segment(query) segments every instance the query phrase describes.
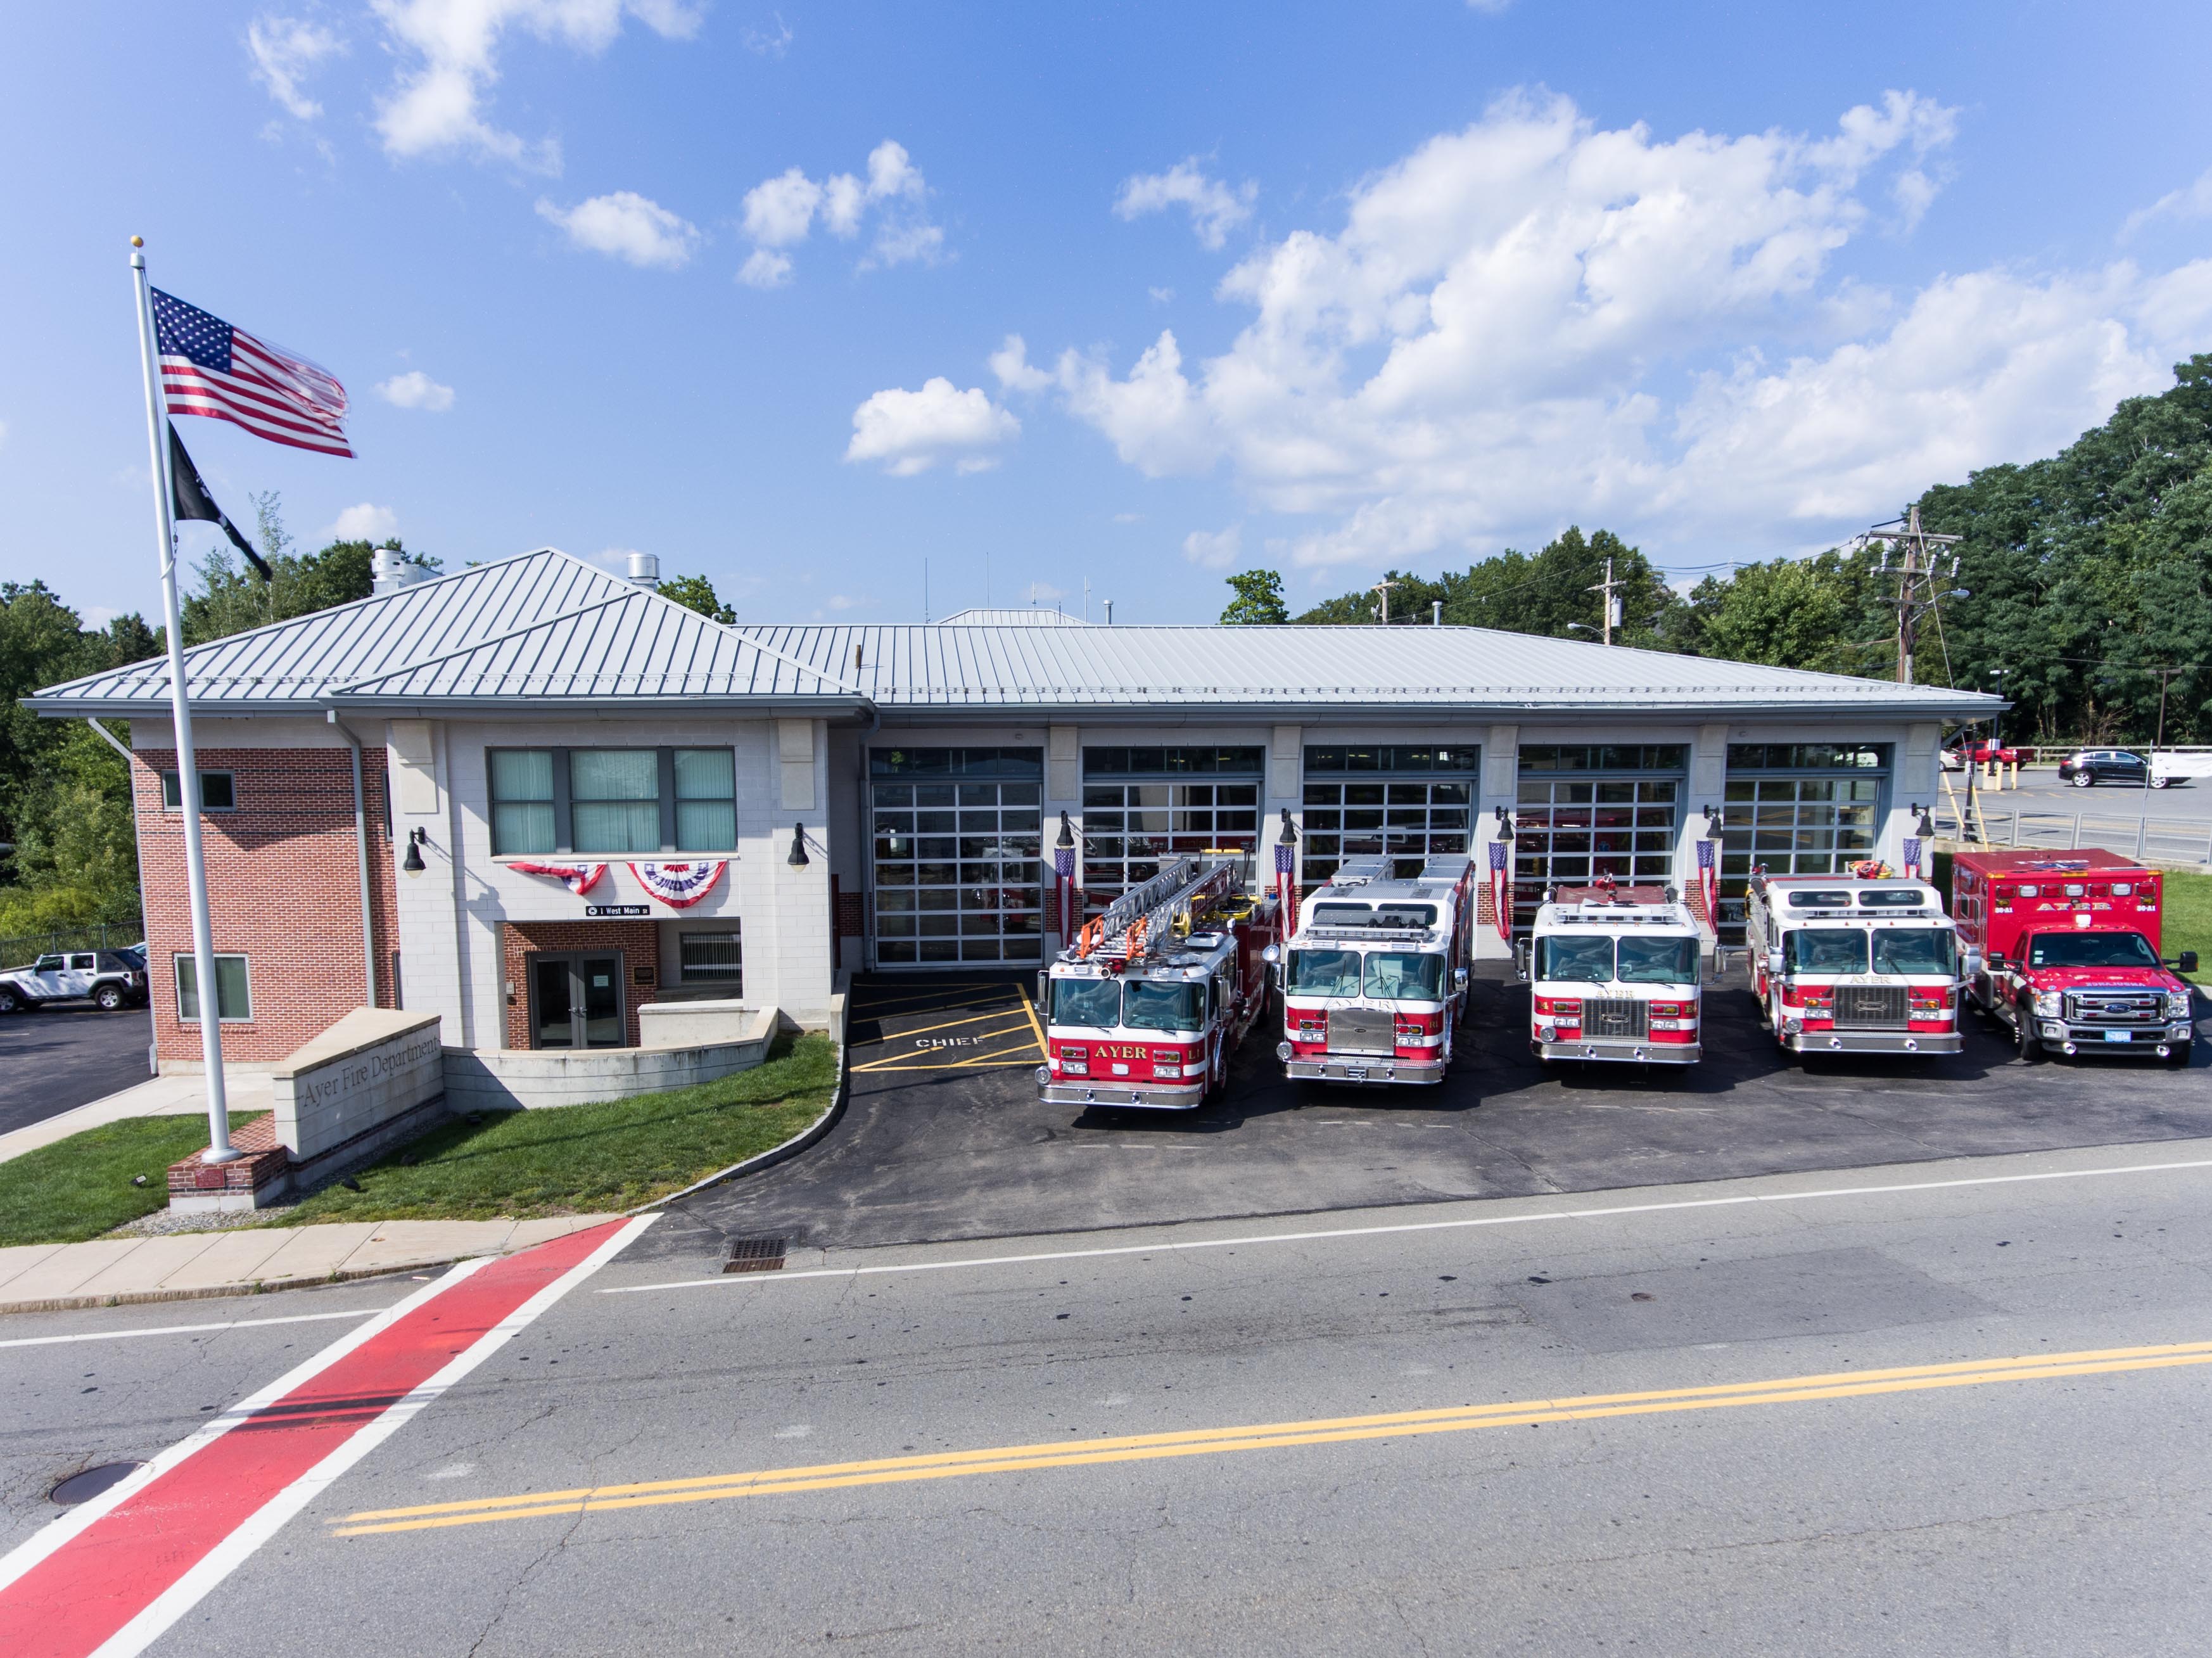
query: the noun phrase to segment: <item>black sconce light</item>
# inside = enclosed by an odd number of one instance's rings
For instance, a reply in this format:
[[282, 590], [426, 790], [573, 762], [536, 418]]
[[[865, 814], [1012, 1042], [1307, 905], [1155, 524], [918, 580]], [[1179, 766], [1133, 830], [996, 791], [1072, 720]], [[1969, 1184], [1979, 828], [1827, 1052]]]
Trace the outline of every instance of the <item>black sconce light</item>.
[[1719, 832], [1726, 827], [1724, 806], [1716, 804], [1707, 807], [1706, 812], [1709, 826], [1708, 838], [1718, 838]]
[[805, 844], [803, 824], [795, 823], [792, 847], [787, 859], [787, 865], [793, 868], [804, 868], [809, 865], [810, 860]]
[[1494, 808], [1497, 823], [1494, 839], [1509, 842], [1515, 838], [1514, 824], [1505, 808], [1501, 805]]
[[424, 872], [426, 866], [419, 848], [428, 838], [426, 830], [417, 828], [410, 830], [406, 848], [400, 867], [403, 872], [410, 876], [418, 876]]
[[1936, 832], [1929, 810], [1916, 802], [1908, 807], [1908, 812], [1917, 815], [1917, 824], [1913, 831], [1916, 835], [1924, 840], [1931, 840], [1935, 838]]
[[1281, 810], [1281, 828], [1279, 838], [1282, 844], [1293, 846], [1297, 843], [1298, 836], [1287, 808]]
[[1060, 849], [1071, 849], [1075, 846], [1068, 814], [1064, 809], [1060, 815], [1060, 828], [1055, 847]]

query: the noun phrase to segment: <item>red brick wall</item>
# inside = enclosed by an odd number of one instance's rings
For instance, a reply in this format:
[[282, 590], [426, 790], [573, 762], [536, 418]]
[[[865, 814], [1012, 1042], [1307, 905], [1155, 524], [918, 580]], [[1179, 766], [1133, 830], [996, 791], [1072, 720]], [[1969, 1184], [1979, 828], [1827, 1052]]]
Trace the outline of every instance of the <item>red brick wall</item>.
[[[529, 959], [537, 953], [619, 950], [623, 957], [625, 1043], [635, 1047], [640, 1042], [639, 1008], [657, 997], [660, 985], [658, 927], [653, 921], [585, 920], [502, 923], [502, 984], [514, 987], [505, 1007], [505, 1046], [513, 1050], [530, 1048]], [[636, 982], [641, 969], [651, 975], [649, 985]]]
[[[233, 773], [238, 810], [202, 818], [215, 950], [248, 957], [253, 1018], [222, 1026], [225, 1057], [234, 1061], [266, 1062], [281, 1059], [363, 1002], [360, 889], [349, 749], [202, 749], [197, 756], [200, 768]], [[167, 1059], [198, 1060], [202, 1053], [198, 1026], [178, 1021], [173, 957], [191, 950], [182, 817], [161, 807], [160, 772], [176, 768], [173, 750], [148, 750], [134, 754], [133, 773], [158, 1055]], [[364, 788], [371, 831], [372, 912], [385, 938], [391, 938], [392, 857], [383, 818], [383, 752], [371, 749], [365, 758]], [[388, 984], [380, 984], [380, 1001], [390, 1005]], [[390, 951], [380, 940], [380, 965]]]

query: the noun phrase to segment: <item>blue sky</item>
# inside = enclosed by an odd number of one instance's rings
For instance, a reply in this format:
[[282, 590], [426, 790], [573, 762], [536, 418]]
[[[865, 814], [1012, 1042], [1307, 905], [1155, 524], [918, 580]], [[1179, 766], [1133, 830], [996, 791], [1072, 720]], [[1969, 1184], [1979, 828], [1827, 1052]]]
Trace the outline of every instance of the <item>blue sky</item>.
[[1678, 572], [1824, 546], [1970, 467], [2049, 452], [2212, 343], [2212, 108], [2201, 94], [2212, 17], [2202, 5], [1717, 6], [1408, 0], [1366, 7], [953, 8], [669, 0], [434, 0], [240, 7], [211, 3], [26, 8], [12, 20], [10, 97], [0, 104], [0, 288], [19, 330], [0, 369], [0, 579], [44, 578], [90, 615], [158, 605], [126, 239], [142, 234], [160, 286], [327, 366], [350, 388], [356, 461], [307, 456], [203, 419], [179, 427], [231, 515], [274, 489], [302, 546], [343, 527], [391, 532], [453, 565], [550, 543], [593, 558], [651, 550], [667, 573], [706, 573], [750, 620], [915, 621], [961, 605], [1113, 598], [1117, 622], [1210, 618], [1229, 569], [1271, 565], [1304, 602], [1404, 567], [1431, 570], [1603, 523]]

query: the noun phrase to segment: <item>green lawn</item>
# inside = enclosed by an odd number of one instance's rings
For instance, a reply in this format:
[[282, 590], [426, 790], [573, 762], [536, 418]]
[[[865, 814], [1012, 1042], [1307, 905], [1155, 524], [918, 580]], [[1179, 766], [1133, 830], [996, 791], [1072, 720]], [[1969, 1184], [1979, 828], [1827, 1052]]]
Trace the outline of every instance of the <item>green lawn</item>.
[[2204, 965], [2190, 979], [2199, 986], [2212, 986], [2212, 874], [2170, 872], [2166, 875], [2166, 917], [2161, 943], [2162, 953], [2170, 958], [2186, 948], [2197, 950]]
[[356, 1175], [359, 1192], [332, 1184], [272, 1220], [276, 1224], [410, 1218], [471, 1219], [613, 1212], [635, 1207], [783, 1142], [810, 1125], [829, 1102], [836, 1081], [834, 1046], [825, 1035], [809, 1035], [783, 1047], [764, 1065], [713, 1084], [596, 1104], [485, 1114], [479, 1123], [449, 1122]]
[[[84, 1131], [0, 1164], [0, 1246], [80, 1242], [95, 1237], [167, 1205], [167, 1166], [207, 1147], [209, 1127], [204, 1114], [137, 1117]], [[257, 1114], [231, 1113], [231, 1126], [236, 1130]], [[138, 1174], [148, 1178], [143, 1187], [131, 1184]]]

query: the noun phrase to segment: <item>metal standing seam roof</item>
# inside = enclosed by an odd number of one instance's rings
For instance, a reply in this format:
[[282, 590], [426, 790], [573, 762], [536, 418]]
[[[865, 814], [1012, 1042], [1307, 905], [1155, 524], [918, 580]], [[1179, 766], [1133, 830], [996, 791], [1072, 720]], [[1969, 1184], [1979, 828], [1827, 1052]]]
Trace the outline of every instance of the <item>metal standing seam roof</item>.
[[940, 619], [930, 625], [1079, 627], [1092, 625], [1084, 619], [1057, 610], [1040, 607], [976, 608], [961, 610]]
[[[1036, 625], [943, 623], [902, 626], [723, 626], [579, 558], [544, 548], [204, 645], [186, 653], [194, 708], [214, 713], [290, 713], [388, 706], [514, 709], [571, 705], [778, 705], [822, 710], [1194, 707], [1279, 714], [1300, 709], [1860, 712], [1978, 718], [2002, 706], [1992, 696], [1489, 630], [1419, 626], [1281, 627]], [[29, 701], [51, 715], [151, 713], [167, 708], [167, 662], [156, 659], [46, 689]]]

